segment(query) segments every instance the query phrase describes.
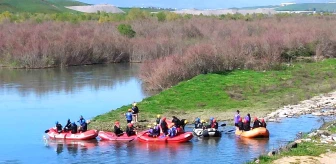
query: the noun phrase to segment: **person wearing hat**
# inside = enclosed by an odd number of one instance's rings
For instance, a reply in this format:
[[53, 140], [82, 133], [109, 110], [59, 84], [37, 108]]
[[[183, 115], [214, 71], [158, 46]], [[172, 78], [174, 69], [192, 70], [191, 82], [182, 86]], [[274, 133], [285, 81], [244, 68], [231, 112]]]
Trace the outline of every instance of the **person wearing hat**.
[[173, 120], [172, 118], [172, 124], [173, 122], [178, 129], [180, 126], [180, 121], [176, 116], [172, 116]]
[[161, 116], [159, 115], [157, 115], [156, 124], [159, 124], [160, 126], [161, 122]]
[[127, 136], [137, 135], [136, 134], [136, 133], [132, 123], [128, 123], [127, 125], [126, 132]]
[[166, 117], [163, 117], [161, 120], [161, 122], [160, 127], [164, 135], [167, 135], [168, 131], [168, 124], [166, 122]]
[[213, 118], [212, 121], [211, 128], [215, 128], [217, 131], [218, 127], [218, 121], [217, 123], [216, 119]]
[[200, 128], [198, 127], [200, 123], [200, 118], [198, 117], [197, 116], [194, 122], [195, 128]]
[[245, 119], [243, 119], [243, 127], [244, 131], [249, 131], [250, 129], [250, 125], [249, 125], [247, 120]]
[[209, 125], [205, 126], [208, 128], [211, 128], [213, 126], [213, 122], [214, 118], [212, 117], [210, 117], [209, 121]]
[[261, 127], [261, 123], [258, 119], [257, 117], [254, 117], [253, 129], [260, 127]]
[[185, 127], [188, 122], [189, 121], [185, 119], [181, 119], [180, 124], [181, 127], [184, 132]]
[[238, 109], [237, 112], [234, 117], [234, 120], [235, 126], [238, 126], [239, 121], [240, 117], [240, 113], [239, 115], [240, 111]]
[[131, 123], [132, 121], [132, 109], [128, 109], [128, 111], [129, 112], [125, 113], [127, 123]]
[[138, 118], [139, 110], [136, 103], [134, 101], [132, 109], [132, 115], [134, 118], [135, 122], [138, 122]]
[[151, 137], [155, 137], [155, 138], [160, 135], [160, 128], [158, 124], [155, 123], [157, 122], [153, 123], [153, 129], [152, 127], [149, 131], [148, 129], [149, 135], [147, 135]]
[[241, 116], [238, 121], [237, 126], [239, 129], [240, 130], [244, 130], [242, 119]]
[[62, 125], [57, 121], [55, 122], [56, 126], [56, 129], [58, 133], [61, 133], [62, 131]]
[[119, 121], [116, 121], [114, 127], [114, 133], [118, 136], [119, 136], [123, 135], [123, 131], [121, 129]]
[[77, 126], [75, 122], [73, 122], [71, 126], [71, 132], [72, 134], [76, 134], [77, 132]]

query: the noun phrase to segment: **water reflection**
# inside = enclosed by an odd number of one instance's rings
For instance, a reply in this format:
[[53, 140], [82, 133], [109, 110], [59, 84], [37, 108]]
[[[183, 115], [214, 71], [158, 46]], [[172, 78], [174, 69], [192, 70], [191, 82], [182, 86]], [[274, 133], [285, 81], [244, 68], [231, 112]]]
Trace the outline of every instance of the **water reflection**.
[[0, 91], [2, 90], [6, 91], [7, 90], [14, 89], [18, 91], [21, 96], [28, 96], [32, 92], [39, 96], [42, 96], [50, 92], [59, 92], [72, 93], [77, 91], [85, 87], [88, 87], [92, 90], [98, 90], [103, 87], [112, 87], [112, 88], [121, 83], [124, 83], [132, 79], [137, 78], [133, 75], [136, 75], [138, 71], [140, 64], [112, 64], [108, 65], [103, 65], [85, 66], [64, 68], [36, 69], [31, 69], [27, 70], [23, 69], [8, 69], [0, 68]]
[[[96, 140], [84, 141], [80, 141], [62, 140], [48, 140], [46, 146], [54, 148], [55, 151], [57, 155], [59, 155], [66, 151], [67, 154], [74, 156], [72, 157], [76, 157], [78, 154], [82, 154], [87, 152], [87, 150], [92, 149], [98, 146], [98, 141]], [[80, 150], [80, 153], [79, 152]]]

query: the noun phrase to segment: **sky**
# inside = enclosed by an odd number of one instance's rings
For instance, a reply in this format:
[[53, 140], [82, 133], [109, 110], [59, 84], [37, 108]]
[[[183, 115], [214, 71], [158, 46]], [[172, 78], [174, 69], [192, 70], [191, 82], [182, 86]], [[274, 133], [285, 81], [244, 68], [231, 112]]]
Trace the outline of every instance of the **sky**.
[[84, 2], [91, 4], [109, 4], [114, 5], [120, 7], [147, 7], [151, 6], [155, 7], [174, 8], [179, 8], [177, 9], [186, 8], [195, 8], [202, 9], [209, 8], [207, 9], [225, 8], [229, 8], [238, 7], [236, 8], [244, 7], [259, 6], [274, 5], [278, 5], [281, 3], [285, 2], [308, 3], [323, 3], [331, 1], [336, 1], [336, 0], [78, 0]]

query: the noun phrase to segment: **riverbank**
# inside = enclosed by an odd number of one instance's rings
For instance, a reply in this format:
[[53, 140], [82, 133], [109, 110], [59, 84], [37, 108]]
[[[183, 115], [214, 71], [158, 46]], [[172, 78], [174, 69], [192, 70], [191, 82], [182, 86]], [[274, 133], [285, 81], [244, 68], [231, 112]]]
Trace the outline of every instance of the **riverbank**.
[[325, 123], [320, 129], [304, 135], [304, 137], [293, 142], [288, 145], [277, 150], [261, 156], [256, 160], [248, 163], [270, 164], [268, 163], [279, 164], [302, 163], [315, 164], [319, 163], [328, 164], [332, 164], [336, 163], [336, 120], [329, 122]]
[[[263, 117], [270, 113], [279, 109], [288, 104], [298, 104], [300, 101], [309, 99], [316, 95], [330, 92], [336, 89], [336, 59], [329, 59], [324, 61], [309, 63], [298, 63], [288, 66], [284, 66], [284, 68], [278, 71], [262, 71], [240, 70], [229, 72], [214, 74], [202, 74], [190, 80], [179, 83], [179, 84], [156, 95], [145, 99], [137, 104], [140, 110], [139, 119], [143, 125], [150, 124], [154, 121], [157, 114], [160, 114], [169, 118], [174, 115], [178, 117], [188, 119], [190, 123], [196, 117], [201, 117], [201, 119], [207, 119], [212, 116], [218, 120], [227, 121], [231, 121], [234, 113], [238, 108], [242, 113], [242, 115], [249, 113], [253, 116]], [[94, 128], [100, 130], [112, 130], [114, 120], [120, 120], [124, 126], [125, 122], [124, 114], [131, 105], [127, 105], [95, 117], [90, 124], [90, 128]], [[273, 116], [278, 118], [278, 115]]]

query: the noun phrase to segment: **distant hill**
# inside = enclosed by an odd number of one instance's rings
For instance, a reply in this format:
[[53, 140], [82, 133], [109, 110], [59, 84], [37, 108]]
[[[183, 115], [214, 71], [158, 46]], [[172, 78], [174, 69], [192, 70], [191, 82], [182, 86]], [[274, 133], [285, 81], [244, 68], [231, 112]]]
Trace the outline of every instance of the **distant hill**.
[[75, 0], [0, 0], [0, 12], [8, 11], [13, 12], [21, 12], [42, 13], [49, 13], [70, 12], [76, 12], [76, 11], [65, 8], [64, 6], [78, 6], [89, 5]]
[[278, 11], [309, 11], [326, 12], [336, 12], [336, 3], [304, 3], [300, 4], [296, 4], [280, 7], [275, 9]]

